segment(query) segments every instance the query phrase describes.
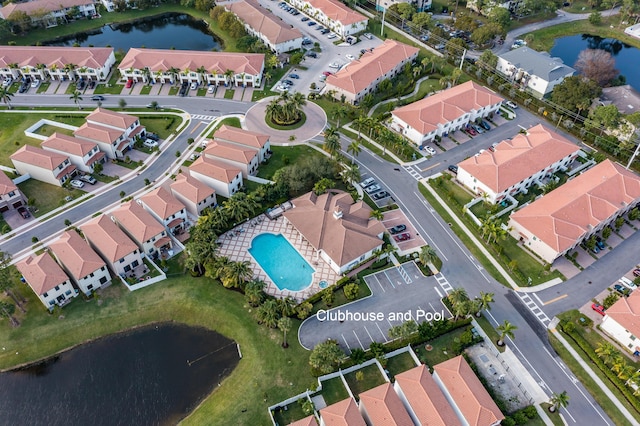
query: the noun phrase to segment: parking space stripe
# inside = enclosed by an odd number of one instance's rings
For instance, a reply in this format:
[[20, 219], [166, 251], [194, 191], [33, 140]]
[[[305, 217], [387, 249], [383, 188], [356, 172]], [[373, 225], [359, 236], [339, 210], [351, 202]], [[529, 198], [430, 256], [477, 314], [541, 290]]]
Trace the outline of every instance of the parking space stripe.
[[365, 348], [362, 344], [355, 331], [356, 330], [352, 330], [354, 335], [355, 335], [356, 338], [362, 349], [365, 350]]
[[375, 341], [371, 335], [366, 327], [367, 326], [363, 326], [363, 327], [371, 340], [372, 344]]
[[392, 281], [389, 277], [386, 271], [387, 270], [383, 271], [384, 273], [384, 274], [391, 285], [395, 290], [395, 286]]
[[438, 288], [434, 286], [434, 289], [440, 298], [444, 297], [443, 296], [440, 292]]
[[341, 334], [341, 338], [342, 336], [344, 343], [345, 341], [345, 345], [350, 351], [351, 353], [351, 349], [343, 334]]
[[388, 340], [385, 334], [381, 329], [378, 323], [376, 321], [376, 326], [385, 340], [385, 342], [388, 342]]
[[380, 281], [377, 277], [377, 274], [373, 276], [375, 277], [375, 278], [383, 292], [387, 292], [386, 291]]

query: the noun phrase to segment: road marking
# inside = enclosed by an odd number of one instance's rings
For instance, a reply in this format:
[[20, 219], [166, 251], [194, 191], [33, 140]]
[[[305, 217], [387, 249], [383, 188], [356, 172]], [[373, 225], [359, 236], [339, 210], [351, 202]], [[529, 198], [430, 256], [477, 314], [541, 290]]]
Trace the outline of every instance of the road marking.
[[363, 327], [367, 333], [372, 342], [374, 342], [375, 341], [371, 335], [366, 327], [367, 326], [363, 326]]
[[365, 350], [365, 349], [357, 335], [355, 331], [356, 330], [352, 330], [355, 336], [358, 341], [358, 342], [363, 350]]
[[429, 167], [427, 167], [423, 169], [420, 170], [423, 172], [427, 171], [429, 170], [435, 167], [436, 167], [442, 163], [439, 162]]
[[384, 274], [391, 285], [395, 290], [395, 287], [392, 281], [387, 274], [386, 270], [382, 272], [384, 273]]
[[547, 326], [551, 321], [547, 315], [542, 310], [533, 300], [528, 294], [523, 294], [516, 292], [516, 294], [530, 311], [534, 314], [543, 325]]
[[443, 296], [440, 292], [438, 288], [434, 286], [434, 288], [440, 298], [443, 298]]
[[351, 350], [347, 341], [346, 342], [346, 337], [345, 339], [344, 334], [341, 334], [341, 338], [342, 336], [344, 343], [345, 341], [345, 345], [350, 351], [351, 353]]
[[381, 329], [378, 323], [377, 322], [375, 323], [378, 329], [385, 340], [387, 343], [388, 341], [388, 340], [386, 336]]
[[377, 277], [377, 274], [375, 274], [374, 277], [378, 283], [383, 292], [387, 292], [386, 291], [380, 281]]
[[191, 134], [193, 134], [198, 128], [200, 126], [205, 123], [201, 121], [196, 124], [196, 125], [190, 133]]
[[[544, 305], [550, 304], [567, 297], [568, 295], [569, 294], [564, 294], [562, 295], [557, 297], [546, 302], [539, 301], [541, 303]], [[538, 300], [540, 300], [539, 297]], [[536, 296], [537, 298], [537, 295]]]

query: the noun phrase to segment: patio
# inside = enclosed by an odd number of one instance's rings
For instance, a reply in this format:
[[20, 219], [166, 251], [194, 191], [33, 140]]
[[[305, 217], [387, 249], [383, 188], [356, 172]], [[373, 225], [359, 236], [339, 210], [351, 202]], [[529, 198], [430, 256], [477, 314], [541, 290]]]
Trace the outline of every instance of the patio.
[[[330, 286], [342, 278], [333, 271], [329, 265], [316, 254], [316, 250], [305, 240], [301, 238], [298, 232], [286, 222], [284, 218], [280, 217], [275, 220], [269, 220], [264, 214], [242, 224], [222, 235], [218, 241], [219, 245], [218, 251], [221, 256], [225, 256], [235, 261], [249, 261], [256, 277], [268, 284], [264, 291], [268, 294], [279, 298], [292, 297], [298, 301], [302, 301], [321, 290], [319, 283], [325, 280]], [[311, 285], [301, 291], [280, 290], [253, 258], [248, 251], [251, 246], [253, 238], [263, 233], [282, 234], [291, 244], [315, 269]]]

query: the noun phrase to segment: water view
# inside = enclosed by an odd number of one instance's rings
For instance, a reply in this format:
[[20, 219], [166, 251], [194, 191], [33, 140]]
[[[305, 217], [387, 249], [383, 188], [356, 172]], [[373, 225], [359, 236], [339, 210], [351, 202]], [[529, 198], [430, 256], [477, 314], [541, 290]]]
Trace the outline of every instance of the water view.
[[93, 425], [164, 425], [175, 424], [193, 410], [237, 365], [239, 356], [236, 344], [217, 333], [208, 330], [180, 325], [154, 325], [137, 330], [108, 337], [73, 349], [43, 363], [15, 371], [0, 374], [0, 423], [10, 425]]
[[558, 38], [550, 52], [551, 56], [561, 58], [568, 66], [574, 66], [580, 52], [585, 49], [602, 49], [612, 54], [616, 61], [616, 67], [626, 79], [627, 83], [634, 87], [636, 90], [640, 91], [640, 75], [637, 71], [638, 64], [640, 64], [640, 49], [634, 47], [615, 39], [605, 39], [600, 37], [583, 34]]
[[206, 23], [185, 14], [170, 13], [130, 23], [108, 25], [93, 31], [78, 34], [44, 43], [45, 45], [64, 46], [71, 46], [77, 43], [82, 46], [104, 47], [108, 45], [117, 50], [121, 49], [125, 51], [133, 47], [144, 47], [148, 48], [209, 51], [213, 49], [221, 49], [221, 45], [209, 31]]

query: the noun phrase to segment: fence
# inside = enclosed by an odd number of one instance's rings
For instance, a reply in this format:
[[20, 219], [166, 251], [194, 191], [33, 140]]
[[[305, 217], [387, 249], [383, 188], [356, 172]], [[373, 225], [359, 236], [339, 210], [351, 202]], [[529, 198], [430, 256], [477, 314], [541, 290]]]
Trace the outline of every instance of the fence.
[[49, 137], [47, 136], [41, 135], [34, 133], [39, 128], [46, 124], [52, 126], [74, 131], [78, 129], [78, 127], [59, 122], [54, 121], [46, 119], [40, 119], [34, 124], [25, 130], [24, 132], [26, 136], [31, 137], [35, 139], [44, 141]]

